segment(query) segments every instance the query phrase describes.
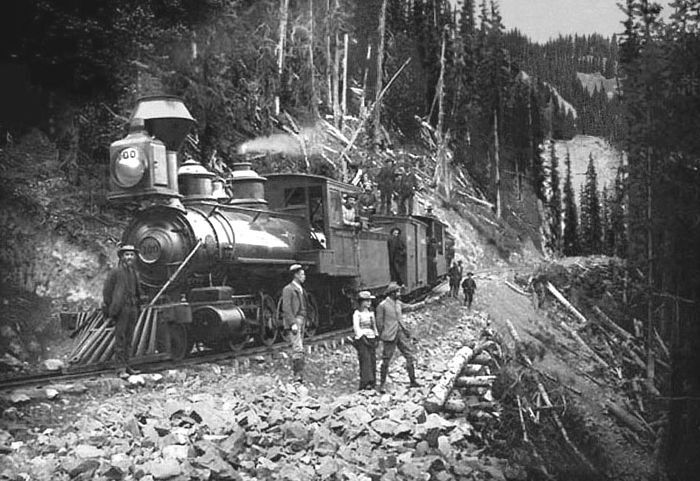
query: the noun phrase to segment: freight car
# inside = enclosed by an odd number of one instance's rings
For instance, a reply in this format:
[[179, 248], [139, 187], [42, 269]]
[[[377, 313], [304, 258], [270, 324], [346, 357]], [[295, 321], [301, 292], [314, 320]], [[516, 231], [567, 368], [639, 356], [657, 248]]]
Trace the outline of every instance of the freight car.
[[248, 162], [237, 162], [225, 180], [193, 160], [179, 162], [178, 152], [194, 121], [184, 104], [175, 97], [159, 96], [140, 99], [131, 117], [128, 136], [110, 145], [110, 201], [136, 204], [140, 207], [121, 240], [138, 248], [137, 267], [146, 290], [151, 294], [158, 321], [157, 329], [174, 359], [187, 356], [196, 342], [212, 348], [237, 349], [253, 341], [272, 345], [284, 332], [281, 318], [280, 293], [288, 278], [288, 266], [296, 262], [305, 266], [308, 274], [306, 284], [310, 306], [308, 334], [348, 323], [354, 293], [360, 288], [380, 293], [389, 283], [387, 241], [390, 229], [400, 227], [409, 253], [405, 270], [405, 296], [429, 289], [445, 276], [449, 262], [447, 226], [433, 216], [377, 216], [364, 220], [365, 228], [358, 231], [342, 224], [342, 195], [359, 192], [357, 187], [320, 176], [301, 174], [257, 174]]

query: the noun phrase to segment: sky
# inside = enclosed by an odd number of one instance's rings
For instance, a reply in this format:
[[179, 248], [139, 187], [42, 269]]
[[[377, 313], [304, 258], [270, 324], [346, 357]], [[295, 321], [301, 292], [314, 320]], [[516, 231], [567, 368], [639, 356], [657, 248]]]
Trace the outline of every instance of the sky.
[[[498, 0], [504, 24], [507, 30], [516, 28], [536, 42], [545, 42], [551, 37], [555, 38], [560, 34], [585, 34], [598, 33], [608, 37], [623, 31], [624, 14], [617, 5], [622, 0]], [[660, 0], [661, 5], [668, 4], [670, 0]]]

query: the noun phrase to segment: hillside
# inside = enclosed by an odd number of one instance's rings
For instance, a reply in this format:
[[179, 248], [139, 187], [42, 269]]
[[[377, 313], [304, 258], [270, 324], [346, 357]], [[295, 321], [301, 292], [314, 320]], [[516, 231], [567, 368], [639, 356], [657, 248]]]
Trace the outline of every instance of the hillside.
[[[585, 175], [589, 160], [589, 155], [592, 155], [596, 169], [599, 191], [605, 187], [612, 188], [619, 167], [625, 157], [624, 153], [614, 147], [603, 138], [584, 135], [578, 135], [570, 140], [555, 140], [555, 151], [560, 163], [560, 176], [562, 187], [566, 175], [564, 160], [568, 151], [571, 159], [572, 175], [572, 183], [577, 194], [580, 192], [582, 186], [585, 182]], [[579, 200], [577, 195], [576, 200]]]
[[615, 78], [606, 78], [599, 72], [591, 73], [577, 72], [576, 74], [578, 79], [589, 94], [593, 94], [596, 89], [601, 90], [602, 87], [610, 100], [618, 93], [618, 80]]

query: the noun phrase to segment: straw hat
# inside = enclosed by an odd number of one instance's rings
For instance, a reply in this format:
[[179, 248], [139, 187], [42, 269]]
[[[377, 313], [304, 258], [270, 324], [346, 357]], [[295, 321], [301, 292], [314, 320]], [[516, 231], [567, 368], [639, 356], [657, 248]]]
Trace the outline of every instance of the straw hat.
[[290, 266], [289, 270], [291, 273], [295, 273], [300, 270], [303, 270], [303, 266], [300, 264], [294, 264]]
[[358, 294], [358, 300], [370, 300], [375, 299], [375, 295], [374, 297], [370, 292], [365, 290], [366, 291], [360, 291]]

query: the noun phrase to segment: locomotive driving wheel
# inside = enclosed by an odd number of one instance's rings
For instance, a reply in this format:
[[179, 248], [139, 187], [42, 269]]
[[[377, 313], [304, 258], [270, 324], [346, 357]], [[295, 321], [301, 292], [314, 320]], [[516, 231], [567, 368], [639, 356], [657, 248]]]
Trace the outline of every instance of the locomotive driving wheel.
[[312, 293], [308, 293], [307, 298], [307, 319], [304, 333], [306, 337], [310, 337], [315, 335], [318, 329], [319, 325], [319, 315], [316, 300]]
[[173, 360], [179, 361], [186, 357], [192, 349], [194, 343], [193, 342], [188, 335], [187, 329], [185, 325], [178, 323], [170, 323], [168, 326], [168, 331], [169, 343], [167, 349]]
[[261, 300], [261, 306], [258, 311], [258, 317], [259, 327], [258, 336], [263, 345], [269, 346], [273, 345], [277, 340], [279, 332], [278, 325], [276, 321], [277, 317], [277, 307], [272, 297], [266, 294], [263, 294]]

